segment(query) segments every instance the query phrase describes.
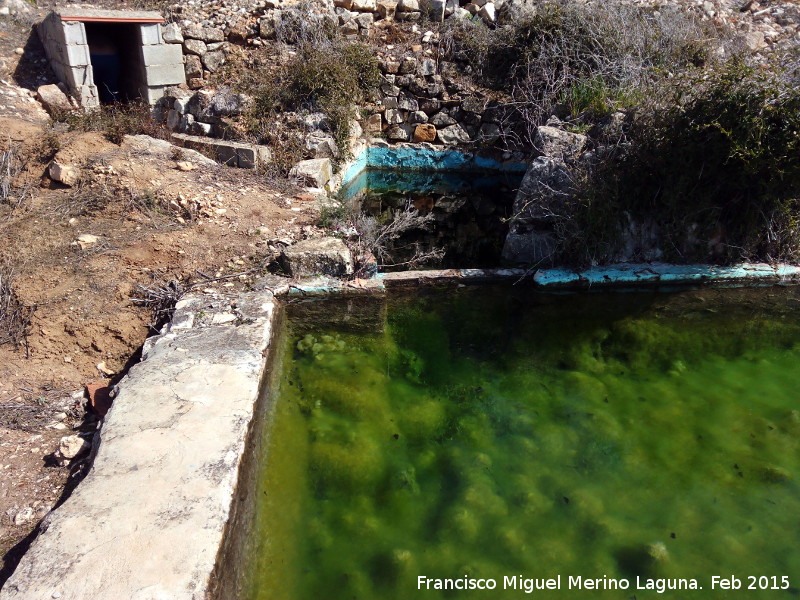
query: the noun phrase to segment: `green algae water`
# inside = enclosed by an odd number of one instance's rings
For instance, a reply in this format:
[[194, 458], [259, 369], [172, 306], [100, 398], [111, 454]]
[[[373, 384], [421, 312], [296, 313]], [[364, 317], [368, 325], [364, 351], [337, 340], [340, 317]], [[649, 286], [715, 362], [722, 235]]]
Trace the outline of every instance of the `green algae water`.
[[[463, 598], [524, 598], [526, 585], [537, 598], [794, 598], [800, 591], [800, 292], [797, 288], [577, 294], [533, 294], [506, 288], [436, 290], [368, 305], [365, 313], [335, 300], [290, 306], [291, 331], [255, 496], [258, 503], [245, 578], [245, 598], [269, 600]], [[436, 579], [456, 585], [496, 585], [495, 590], [436, 590]]]

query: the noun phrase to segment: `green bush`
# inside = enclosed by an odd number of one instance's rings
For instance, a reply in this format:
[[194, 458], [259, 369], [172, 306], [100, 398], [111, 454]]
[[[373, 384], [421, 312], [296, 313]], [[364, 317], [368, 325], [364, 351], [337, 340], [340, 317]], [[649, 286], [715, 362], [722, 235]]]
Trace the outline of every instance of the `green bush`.
[[350, 122], [353, 117], [353, 105], [374, 93], [380, 82], [380, 71], [377, 59], [370, 49], [360, 44], [344, 44], [333, 42], [329, 44], [300, 46], [296, 56], [278, 73], [269, 78], [254, 91], [255, 103], [250, 115], [249, 130], [254, 135], [262, 139], [276, 113], [281, 110], [298, 111], [305, 110], [320, 111], [326, 114], [331, 132], [335, 138], [340, 150], [345, 154], [350, 132]]
[[537, 8], [493, 30], [467, 20], [451, 20], [445, 26], [443, 47], [450, 58], [467, 62], [484, 85], [509, 92], [522, 108], [524, 117], [536, 125], [559, 105], [563, 105], [576, 117], [586, 110], [593, 119], [635, 99], [635, 91], [665, 72], [702, 64], [709, 56], [709, 34], [685, 13], [667, 7], [657, 10], [613, 2], [584, 4], [562, 1], [542, 3]]
[[631, 127], [628, 141], [599, 163], [585, 181], [582, 194], [560, 236], [573, 258], [608, 260], [620, 248], [621, 215], [629, 214], [633, 221], [658, 223], [662, 247], [670, 260], [798, 260], [800, 254], [800, 91], [791, 72], [774, 72], [750, 66], [735, 57], [719, 68], [699, 76], [685, 78], [652, 96], [665, 99], [641, 108]]

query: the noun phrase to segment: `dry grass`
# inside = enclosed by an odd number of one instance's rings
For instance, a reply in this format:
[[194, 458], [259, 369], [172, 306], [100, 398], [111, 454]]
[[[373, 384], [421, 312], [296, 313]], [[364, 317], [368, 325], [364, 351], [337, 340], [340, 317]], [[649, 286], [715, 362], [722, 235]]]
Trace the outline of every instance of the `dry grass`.
[[31, 321], [35, 308], [24, 305], [18, 298], [13, 289], [14, 268], [7, 262], [0, 262], [0, 345], [9, 343], [16, 347], [23, 345], [27, 347], [27, 337], [30, 329]]

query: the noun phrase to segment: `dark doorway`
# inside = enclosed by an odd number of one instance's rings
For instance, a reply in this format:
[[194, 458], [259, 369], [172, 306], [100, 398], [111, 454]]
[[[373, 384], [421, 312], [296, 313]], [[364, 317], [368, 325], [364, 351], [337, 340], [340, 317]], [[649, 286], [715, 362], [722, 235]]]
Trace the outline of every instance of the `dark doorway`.
[[85, 27], [94, 77], [94, 82], [98, 89], [100, 103], [107, 104], [118, 102], [126, 102], [141, 98], [139, 89], [142, 79], [141, 39], [139, 23], [130, 23], [85, 22]]

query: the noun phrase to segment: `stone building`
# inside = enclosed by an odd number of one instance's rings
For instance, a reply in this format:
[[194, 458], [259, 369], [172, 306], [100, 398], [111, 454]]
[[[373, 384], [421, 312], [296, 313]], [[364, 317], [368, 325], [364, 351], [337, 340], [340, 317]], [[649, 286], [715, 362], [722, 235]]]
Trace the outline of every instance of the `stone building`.
[[52, 11], [38, 26], [38, 33], [55, 74], [81, 106], [88, 108], [115, 101], [141, 100], [153, 104], [161, 97], [165, 87], [185, 83], [183, 59], [180, 45], [165, 43], [162, 34], [163, 17], [156, 12], [87, 9], [64, 7]]

